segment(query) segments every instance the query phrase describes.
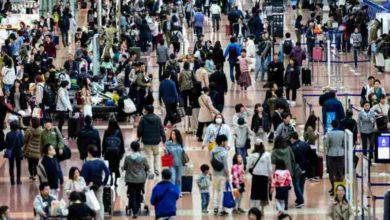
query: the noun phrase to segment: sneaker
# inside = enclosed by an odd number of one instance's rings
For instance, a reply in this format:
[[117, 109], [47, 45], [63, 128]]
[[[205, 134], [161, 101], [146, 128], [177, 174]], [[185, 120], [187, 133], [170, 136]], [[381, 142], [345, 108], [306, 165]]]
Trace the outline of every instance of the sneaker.
[[218, 213], [218, 208], [214, 208], [214, 215], [217, 215]]
[[301, 204], [296, 204], [295, 208], [302, 208], [304, 205], [304, 203], [299, 203]]
[[225, 216], [229, 214], [225, 211], [221, 211], [220, 213], [219, 211], [219, 216]]
[[242, 213], [246, 213], [247, 212], [243, 209], [242, 208], [238, 208], [238, 212]]

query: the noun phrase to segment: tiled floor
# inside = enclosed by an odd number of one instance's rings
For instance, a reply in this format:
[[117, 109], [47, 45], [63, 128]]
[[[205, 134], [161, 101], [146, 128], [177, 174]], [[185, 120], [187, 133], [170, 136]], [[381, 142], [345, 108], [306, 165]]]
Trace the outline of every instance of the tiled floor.
[[[0, 203], [10, 206], [13, 219], [32, 219], [32, 201], [37, 192], [37, 182], [32, 182], [28, 179], [27, 162], [23, 160], [22, 175], [22, 186], [11, 186], [8, 179], [8, 162], [0, 158], [0, 191], [4, 194], [0, 195]], [[318, 220], [325, 219], [326, 212], [331, 199], [328, 195], [329, 183], [325, 176], [320, 182], [307, 182], [305, 189], [305, 207], [301, 209], [290, 208], [288, 212], [294, 219], [311, 220]], [[372, 74], [381, 79], [383, 85], [388, 86], [390, 79], [387, 75], [378, 75], [370, 64], [361, 65], [359, 70], [362, 74], [357, 76], [350, 72], [350, 66], [339, 64], [341, 78], [331, 77], [331, 86], [338, 87], [342, 85], [347, 93], [358, 93], [367, 75]], [[260, 83], [254, 83], [245, 94], [235, 85], [229, 85], [229, 90], [226, 96], [226, 108], [224, 114], [229, 124], [234, 113], [234, 105], [240, 102], [245, 104], [252, 109], [255, 104], [263, 101], [265, 91]], [[244, 216], [215, 217], [211, 214], [206, 216], [201, 215], [200, 204], [200, 194], [195, 184], [192, 194], [185, 194], [178, 202], [178, 219], [245, 219]], [[304, 124], [304, 112], [309, 112], [309, 108], [303, 108], [302, 94], [321, 94], [320, 87], [327, 85], [326, 65], [322, 64], [314, 64], [315, 84], [311, 87], [305, 87], [299, 91], [298, 105], [291, 110], [299, 125]], [[202, 151], [200, 145], [193, 135], [185, 135], [185, 144], [195, 171], [195, 179], [199, 173], [199, 168], [202, 163], [208, 163], [208, 155], [206, 151]], [[74, 141], [68, 141], [73, 152], [71, 160], [61, 163], [64, 174], [68, 173], [70, 167], [75, 166], [81, 167], [81, 162]], [[115, 193], [115, 211], [123, 211], [127, 200], [124, 196], [125, 189], [122, 182]], [[224, 32], [212, 33], [208, 22], [205, 32], [205, 39], [221, 40], [224, 45], [229, 41]], [[373, 169], [374, 180], [387, 181], [388, 177], [384, 178], [381, 173], [389, 173], [390, 166], [376, 165]], [[122, 126], [125, 138], [126, 146], [135, 139], [135, 130], [127, 125]], [[291, 26], [296, 15], [290, 8], [286, 14], [286, 30], [292, 32]], [[322, 115], [317, 98], [309, 97], [305, 100], [313, 106], [313, 110], [318, 115]], [[266, 208], [265, 219], [275, 219], [276, 212], [274, 202]], [[148, 62], [156, 79], [155, 58], [152, 54]], [[248, 210], [249, 193], [245, 193], [242, 206]], [[106, 126], [105, 122], [100, 121], [95, 123], [98, 127], [102, 134]], [[147, 200], [152, 187], [156, 182], [156, 180], [147, 183]], [[81, 12], [79, 19], [80, 26], [85, 23], [85, 12]], [[375, 195], [383, 195], [385, 187], [373, 190]], [[192, 31], [187, 30], [188, 42], [193, 45]], [[383, 202], [377, 202], [378, 209], [377, 213], [383, 213]], [[342, 55], [342, 60], [351, 60], [351, 54]], [[59, 53], [62, 58], [66, 56], [66, 50], [61, 49]], [[247, 175], [247, 189], [250, 190], [250, 175]], [[350, 97], [353, 104], [358, 104], [358, 98]], [[295, 198], [291, 190], [290, 197], [290, 206]], [[158, 87], [158, 80], [154, 80], [154, 87], [156, 92]], [[60, 67], [63, 61], [58, 59], [55, 64]], [[126, 219], [126, 217], [112, 217], [112, 219]], [[152, 219], [152, 217], [143, 217], [139, 219]], [[341, 98], [345, 103], [348, 98]], [[363, 54], [360, 59], [366, 59]], [[226, 22], [225, 18], [222, 27]], [[273, 146], [268, 146], [269, 150]]]

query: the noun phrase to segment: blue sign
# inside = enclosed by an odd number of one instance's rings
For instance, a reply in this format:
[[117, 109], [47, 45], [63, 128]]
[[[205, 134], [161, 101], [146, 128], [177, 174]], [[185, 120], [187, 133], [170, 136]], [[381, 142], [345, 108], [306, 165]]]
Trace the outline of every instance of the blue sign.
[[331, 125], [332, 121], [336, 119], [336, 113], [334, 112], [327, 112], [326, 115], [326, 121], [325, 126], [326, 124], [326, 129], [327, 131], [331, 129]]

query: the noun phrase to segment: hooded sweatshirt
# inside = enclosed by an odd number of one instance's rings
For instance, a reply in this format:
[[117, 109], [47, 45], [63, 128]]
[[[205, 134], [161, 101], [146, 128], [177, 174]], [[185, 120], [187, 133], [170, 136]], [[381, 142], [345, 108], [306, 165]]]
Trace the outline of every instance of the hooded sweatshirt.
[[294, 58], [296, 60], [297, 64], [297, 66], [302, 66], [302, 62], [305, 58], [306, 60], [306, 54], [304, 50], [299, 46], [297, 46], [293, 48], [290, 54], [290, 57]]
[[287, 169], [289, 170], [291, 174], [293, 173], [292, 166], [292, 161], [295, 161], [295, 159], [292, 151], [289, 146], [285, 148], [280, 148], [272, 150], [271, 159], [272, 164], [275, 164], [277, 160], [283, 160], [286, 164]]
[[178, 200], [180, 193], [179, 194], [179, 189], [170, 181], [161, 181], [154, 187], [152, 192], [151, 199], [151, 204], [155, 206], [155, 211], [156, 219], [164, 217], [169, 217], [176, 216], [176, 201]]
[[135, 152], [128, 156], [126, 156], [123, 167], [123, 171], [124, 169], [126, 173], [125, 176], [125, 182], [128, 183], [145, 183], [149, 169], [149, 165], [145, 156], [144, 156], [139, 152]]
[[246, 141], [251, 136], [251, 132], [248, 126], [248, 124], [244, 123], [246, 124], [241, 125], [237, 125], [239, 126], [235, 128], [235, 139], [236, 147], [241, 148], [245, 147]]
[[139, 124], [137, 131], [137, 136], [142, 139], [142, 143], [145, 145], [158, 145], [161, 141], [165, 142], [166, 138], [163, 126], [161, 120], [157, 115], [153, 114], [147, 114], [142, 117]]

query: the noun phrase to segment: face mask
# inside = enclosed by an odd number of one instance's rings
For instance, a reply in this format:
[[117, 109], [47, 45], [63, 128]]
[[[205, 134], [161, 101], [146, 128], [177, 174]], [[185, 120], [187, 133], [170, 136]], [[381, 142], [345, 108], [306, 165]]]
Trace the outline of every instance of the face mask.
[[223, 121], [222, 118], [217, 118], [216, 121], [217, 124], [222, 124]]

